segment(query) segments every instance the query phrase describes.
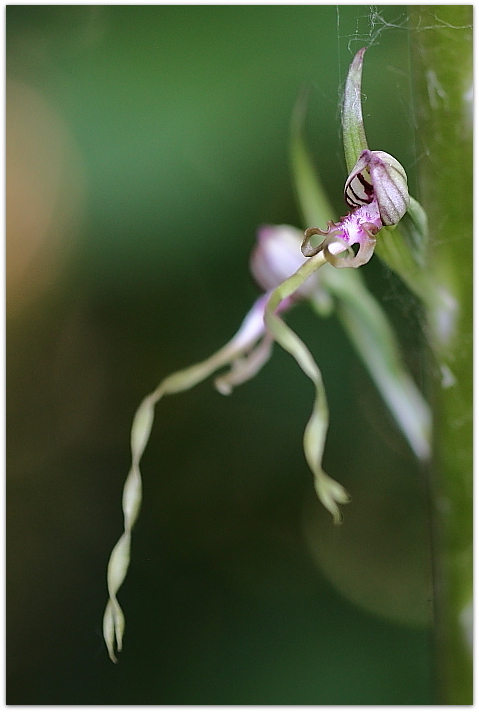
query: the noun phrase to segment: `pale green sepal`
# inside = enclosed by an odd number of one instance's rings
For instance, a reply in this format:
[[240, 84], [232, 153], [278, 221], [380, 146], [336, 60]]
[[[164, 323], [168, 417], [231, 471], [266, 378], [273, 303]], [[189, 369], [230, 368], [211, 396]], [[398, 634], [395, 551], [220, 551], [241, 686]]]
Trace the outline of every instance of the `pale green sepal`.
[[[110, 658], [113, 662], [117, 662], [116, 651], [121, 651], [125, 625], [125, 618], [117, 599], [117, 594], [126, 577], [130, 559], [131, 533], [139, 513], [142, 497], [142, 483], [139, 463], [149, 439], [153, 423], [155, 406], [164, 395], [177, 393], [190, 389], [211, 375], [220, 368], [232, 363], [236, 373], [230, 380], [229, 389], [224, 388], [221, 392], [228, 393], [236, 383], [243, 382], [256, 373], [269, 357], [272, 339], [265, 338], [256, 349], [253, 348], [258, 338], [255, 331], [248, 332], [248, 326], [246, 318], [237, 334], [222, 348], [206, 360], [192, 366], [173, 373], [164, 379], [155, 390], [143, 399], [134, 416], [131, 431], [131, 467], [124, 485], [122, 503], [124, 518], [124, 531], [111, 553], [108, 565], [107, 579], [109, 599], [105, 611], [103, 625], [104, 637]], [[253, 350], [245, 359], [246, 366], [237, 373], [244, 351]]]
[[132, 424], [130, 440], [131, 444], [131, 452], [136, 453], [138, 460], [144, 450], [150, 435], [154, 417], [154, 403], [151, 396], [147, 396], [142, 402], [137, 410]]
[[230, 395], [234, 387], [241, 385], [254, 377], [271, 357], [273, 341], [268, 333], [251, 352], [245, 356], [239, 358], [233, 362], [230, 370], [215, 379], [214, 385], [218, 392], [224, 395]]
[[115, 663], [117, 662], [116, 651], [120, 652], [122, 647], [122, 642], [125, 625], [125, 621], [124, 616], [118, 604], [116, 605], [110, 600], [107, 604], [104, 615], [103, 622], [103, 635], [107, 648], [110, 659]]
[[312, 413], [306, 427], [303, 441], [305, 456], [315, 479], [315, 488], [321, 502], [332, 514], [335, 523], [341, 522], [341, 515], [338, 505], [349, 501], [350, 497], [341, 485], [330, 478], [321, 467], [329, 418], [326, 397], [320, 371], [311, 353], [299, 337], [284, 322], [275, 311], [283, 299], [293, 294], [309, 275], [325, 263], [324, 254], [321, 252], [306, 261], [293, 276], [286, 280], [272, 292], [265, 311], [265, 323], [269, 331], [278, 343], [293, 356], [303, 371], [313, 382], [315, 389], [315, 398]]
[[124, 580], [129, 565], [130, 555], [131, 535], [129, 531], [125, 531], [122, 535], [112, 551], [108, 566], [107, 579], [109, 596], [109, 600], [105, 610], [103, 622], [103, 634], [110, 658], [114, 663], [118, 662], [114, 650], [121, 651], [123, 637], [125, 626], [125, 618], [117, 599], [116, 594]]
[[[317, 496], [323, 504], [333, 515], [333, 523], [340, 524], [343, 519], [343, 515], [337, 504], [347, 504], [351, 501], [351, 497], [343, 487], [336, 481], [331, 478], [319, 467], [315, 475], [314, 485]], [[307, 452], [307, 445], [305, 442], [305, 452]]]
[[108, 590], [112, 599], [114, 599], [116, 594], [124, 579], [130, 562], [130, 555], [131, 533], [128, 531], [123, 533], [112, 551], [108, 566], [107, 575]]
[[356, 54], [350, 66], [345, 85], [342, 112], [343, 143], [348, 175], [350, 173], [358, 160], [362, 151], [368, 148], [363, 121], [361, 95], [361, 87], [363, 59], [366, 48], [362, 48]]
[[129, 522], [132, 527], [138, 517], [142, 496], [142, 484], [139, 466], [139, 460], [141, 453], [135, 459], [138, 461], [133, 464], [124, 486], [122, 501], [122, 505], [124, 514], [125, 522]]

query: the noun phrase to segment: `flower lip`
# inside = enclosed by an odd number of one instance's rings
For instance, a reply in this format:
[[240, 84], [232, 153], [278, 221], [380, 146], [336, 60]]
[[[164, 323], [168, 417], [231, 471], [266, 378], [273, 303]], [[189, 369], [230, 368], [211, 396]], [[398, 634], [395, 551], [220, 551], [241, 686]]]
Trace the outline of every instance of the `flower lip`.
[[[383, 226], [377, 201], [374, 197], [371, 202], [357, 207], [336, 223], [328, 221], [328, 230], [324, 231], [317, 228], [310, 228], [306, 230], [302, 246], [302, 253], [309, 258], [324, 248], [326, 259], [335, 266], [348, 267], [357, 267], [368, 262], [373, 253], [375, 242], [372, 238]], [[344, 244], [345, 251], [355, 245], [359, 245], [359, 251], [356, 257], [336, 258], [329, 248], [335, 242]], [[311, 246], [311, 238], [314, 234], [326, 237], [324, 241], [316, 247]]]

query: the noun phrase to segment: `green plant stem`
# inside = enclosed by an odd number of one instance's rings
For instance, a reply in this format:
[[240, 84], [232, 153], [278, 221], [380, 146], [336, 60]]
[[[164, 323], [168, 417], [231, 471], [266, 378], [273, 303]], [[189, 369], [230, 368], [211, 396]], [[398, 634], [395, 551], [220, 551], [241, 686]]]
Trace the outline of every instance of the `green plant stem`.
[[420, 200], [429, 217], [430, 239], [427, 258], [428, 270], [446, 296], [444, 301], [426, 306], [428, 338], [435, 359], [430, 371], [434, 429], [434, 453], [431, 476], [431, 513], [434, 535], [433, 554], [434, 562], [435, 640], [438, 704], [472, 704], [472, 635], [470, 626], [472, 596], [472, 219], [472, 5], [467, 5], [411, 6], [411, 32]]

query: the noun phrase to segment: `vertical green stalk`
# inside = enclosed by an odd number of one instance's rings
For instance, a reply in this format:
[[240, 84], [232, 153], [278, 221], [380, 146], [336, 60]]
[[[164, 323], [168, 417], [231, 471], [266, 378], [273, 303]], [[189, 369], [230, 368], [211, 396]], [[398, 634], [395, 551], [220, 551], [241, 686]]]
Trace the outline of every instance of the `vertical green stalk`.
[[427, 258], [428, 270], [446, 298], [426, 306], [428, 337], [435, 358], [430, 371], [434, 426], [434, 454], [431, 477], [431, 511], [434, 533], [433, 551], [435, 575], [436, 651], [438, 704], [472, 704], [472, 473], [472, 117], [472, 5], [467, 5], [411, 6], [411, 39], [417, 139], [419, 198], [429, 217], [430, 239]]

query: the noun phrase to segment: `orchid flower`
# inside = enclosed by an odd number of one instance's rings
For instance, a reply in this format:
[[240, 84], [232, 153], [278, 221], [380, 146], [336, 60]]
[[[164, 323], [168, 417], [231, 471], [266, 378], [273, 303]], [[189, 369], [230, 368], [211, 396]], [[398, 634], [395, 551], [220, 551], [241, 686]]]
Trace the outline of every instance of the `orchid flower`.
[[275, 341], [291, 354], [313, 383], [315, 390], [313, 410], [304, 432], [303, 446], [306, 459], [313, 474], [316, 494], [338, 523], [342, 520], [339, 505], [349, 502], [350, 496], [341, 485], [326, 474], [321, 466], [328, 425], [328, 407], [320, 370], [308, 348], [284, 321], [281, 316], [300, 301], [308, 301], [322, 317], [336, 309], [356, 348], [415, 453], [425, 459], [429, 453], [429, 413], [421, 395], [402, 365], [394, 336], [380, 307], [358, 280], [352, 290], [344, 287], [328, 265], [335, 267], [358, 267], [369, 261], [375, 249], [378, 234], [384, 226], [395, 226], [411, 206], [405, 171], [395, 158], [382, 151], [369, 151], [357, 106], [351, 99], [353, 94], [360, 96], [361, 66], [364, 49], [353, 60], [346, 85], [343, 124], [350, 130], [344, 146], [351, 156], [356, 151], [345, 186], [345, 200], [350, 211], [337, 222], [328, 221], [326, 229], [311, 227], [304, 234], [291, 226], [268, 226], [260, 228], [250, 264], [252, 274], [264, 292], [254, 303], [237, 332], [225, 346], [204, 361], [169, 375], [141, 403], [134, 417], [131, 433], [132, 464], [123, 490], [124, 532], [113, 549], [108, 566], [107, 578], [109, 597], [104, 616], [103, 631], [110, 658], [116, 663], [116, 653], [122, 650], [125, 619], [117, 598], [117, 593], [125, 578], [129, 565], [132, 530], [138, 516], [142, 495], [140, 461], [150, 436], [156, 403], [164, 396], [188, 390], [225, 366], [229, 369], [215, 378], [215, 388], [224, 395], [256, 375], [269, 358]]

